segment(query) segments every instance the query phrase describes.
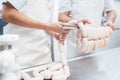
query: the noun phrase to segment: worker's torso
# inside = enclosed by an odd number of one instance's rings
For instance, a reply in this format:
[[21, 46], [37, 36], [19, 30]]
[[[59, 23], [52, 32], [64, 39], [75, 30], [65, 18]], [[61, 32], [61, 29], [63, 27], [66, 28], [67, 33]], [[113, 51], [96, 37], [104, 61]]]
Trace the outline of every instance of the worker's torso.
[[104, 0], [71, 0], [72, 8], [71, 13], [71, 17], [74, 19], [78, 19], [78, 20], [82, 18], [85, 18], [89, 20], [94, 24], [97, 25], [101, 25], [102, 16], [104, 8]]
[[[92, 24], [96, 26], [100, 26], [102, 21], [102, 16], [104, 9], [104, 0], [71, 0], [71, 5], [72, 7], [70, 17], [71, 15], [72, 19], [76, 19], [79, 20], [83, 18], [90, 20]], [[67, 52], [74, 55], [79, 53], [77, 49], [76, 40], [76, 36], [75, 36], [77, 31], [71, 31], [67, 39], [67, 48], [71, 50], [71, 51], [68, 50]]]
[[[19, 65], [20, 63], [21, 68], [35, 65], [46, 63], [51, 61], [51, 56], [50, 47], [49, 43], [48, 38], [45, 31], [40, 29], [25, 28], [25, 27], [15, 25], [11, 24], [9, 24], [5, 27], [4, 32], [6, 34], [18, 34], [20, 37], [20, 39], [16, 42], [15, 46], [18, 48], [18, 52], [16, 52], [17, 62]], [[25, 4], [23, 8], [21, 10], [22, 13], [31, 18], [37, 20], [41, 22], [52, 22], [53, 12], [54, 4], [54, 0], [28, 0]], [[53, 16], [56, 17], [58, 16]]]

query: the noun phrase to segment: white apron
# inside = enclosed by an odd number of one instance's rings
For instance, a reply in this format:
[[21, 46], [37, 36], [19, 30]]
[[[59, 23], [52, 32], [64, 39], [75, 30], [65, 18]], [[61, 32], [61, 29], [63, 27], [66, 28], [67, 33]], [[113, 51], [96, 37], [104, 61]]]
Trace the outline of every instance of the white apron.
[[[38, 29], [26, 28], [24, 27], [11, 24], [7, 24], [9, 25], [5, 26], [4, 33], [7, 34], [18, 34], [20, 38], [15, 44], [16, 48], [17, 46], [18, 51], [15, 53], [16, 57], [17, 64], [19, 64], [19, 68], [23, 68], [37, 65], [46, 63], [51, 62], [51, 54], [50, 47], [49, 43], [48, 38], [45, 31], [43, 30]], [[25, 5], [22, 9], [21, 12], [26, 15], [33, 19], [44, 22], [52, 22], [53, 12], [54, 4], [54, 0], [28, 0]], [[58, 16], [53, 16], [56, 17]]]

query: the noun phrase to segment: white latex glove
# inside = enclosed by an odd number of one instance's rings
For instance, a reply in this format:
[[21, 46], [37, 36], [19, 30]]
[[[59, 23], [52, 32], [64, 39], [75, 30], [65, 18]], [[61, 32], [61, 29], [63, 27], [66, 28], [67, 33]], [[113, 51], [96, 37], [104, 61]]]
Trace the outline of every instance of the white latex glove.
[[107, 21], [103, 24], [105, 28], [106, 27], [110, 27], [113, 31], [115, 30], [115, 26], [112, 21]]
[[67, 23], [73, 25], [78, 25], [79, 21], [77, 20], [72, 20]]

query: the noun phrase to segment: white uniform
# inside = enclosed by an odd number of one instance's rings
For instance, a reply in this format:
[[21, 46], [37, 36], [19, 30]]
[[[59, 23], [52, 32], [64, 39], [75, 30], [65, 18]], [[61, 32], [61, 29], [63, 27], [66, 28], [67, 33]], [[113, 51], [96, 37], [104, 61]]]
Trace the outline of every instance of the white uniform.
[[[97, 25], [97, 26], [101, 25], [103, 12], [106, 11], [108, 11], [114, 9], [113, 2], [113, 0], [60, 0], [60, 9], [59, 7], [60, 13], [68, 11], [71, 11], [70, 16], [73, 19], [77, 20], [81, 20], [83, 18], [87, 19], [91, 21], [93, 25]], [[75, 34], [76, 36], [76, 31], [71, 31], [66, 41], [66, 54], [70, 54], [68, 56], [69, 58], [75, 56], [77, 56], [79, 52], [77, 51], [77, 47], [75, 39], [76, 38]], [[91, 58], [88, 58], [88, 62], [89, 61], [92, 63], [87, 65], [88, 66], [92, 66], [96, 67], [94, 69], [99, 76], [99, 74], [101, 75], [101, 71], [100, 73], [99, 70], [100, 66], [99, 62], [99, 58], [98, 60], [97, 57], [95, 59]], [[83, 79], [80, 80], [95, 80], [93, 79], [95, 74], [92, 74], [92, 73], [88, 71], [90, 73], [80, 72], [83, 78]], [[104, 77], [104, 79], [103, 78], [99, 79], [96, 80], [108, 80]], [[85, 61], [84, 62], [87, 60], [85, 59], [84, 59]], [[104, 75], [103, 75], [102, 76], [106, 76]], [[90, 77], [85, 77], [88, 76]]]
[[[108, 11], [114, 9], [113, 2], [113, 0], [60, 0], [60, 6], [59, 11], [60, 13], [68, 11], [71, 11], [70, 15], [72, 19], [76, 19], [78, 20], [82, 18], [84, 18], [90, 20], [93, 25], [100, 26], [102, 22], [102, 16], [104, 11]], [[76, 38], [75, 34], [76, 36], [76, 31], [71, 31], [68, 37], [67, 42], [68, 43], [66, 43], [68, 47], [66, 47], [70, 50], [67, 50], [67, 54], [68, 53], [72, 55], [70, 57], [78, 53], [75, 39]]]
[[[15, 44], [15, 45], [18, 49], [18, 50], [15, 54], [16, 56], [17, 64], [19, 64], [20, 68], [23, 68], [38, 65], [46, 63], [51, 62], [51, 55], [50, 46], [46, 32], [44, 30], [38, 29], [27, 28], [20, 26], [12, 24], [8, 24], [4, 29], [4, 34], [18, 34], [20, 38]], [[58, 12], [57, 7], [57, 0], [6, 0], [8, 1], [19, 11], [29, 17], [33, 19], [37, 20], [41, 22], [56, 22], [57, 20], [57, 16]], [[54, 18], [53, 16], [54, 14]]]
[[101, 23], [103, 11], [108, 11], [114, 9], [113, 2], [113, 0], [98, 0], [100, 1], [96, 0], [91, 0], [93, 1], [87, 0], [60, 0], [60, 12], [62, 12], [71, 11], [70, 16], [73, 18], [71, 19], [76, 19], [78, 20], [82, 18], [89, 19], [93, 24], [97, 25], [101, 25]]

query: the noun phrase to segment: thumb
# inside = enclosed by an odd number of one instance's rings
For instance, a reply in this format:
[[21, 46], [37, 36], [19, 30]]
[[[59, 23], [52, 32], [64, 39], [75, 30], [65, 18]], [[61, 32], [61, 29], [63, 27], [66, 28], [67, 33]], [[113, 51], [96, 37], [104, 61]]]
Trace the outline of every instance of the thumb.
[[91, 23], [88, 19], [84, 19], [81, 21], [85, 24], [91, 24]]
[[72, 20], [67, 23], [72, 24], [73, 24], [77, 25], [78, 23], [78, 21], [76, 20]]

